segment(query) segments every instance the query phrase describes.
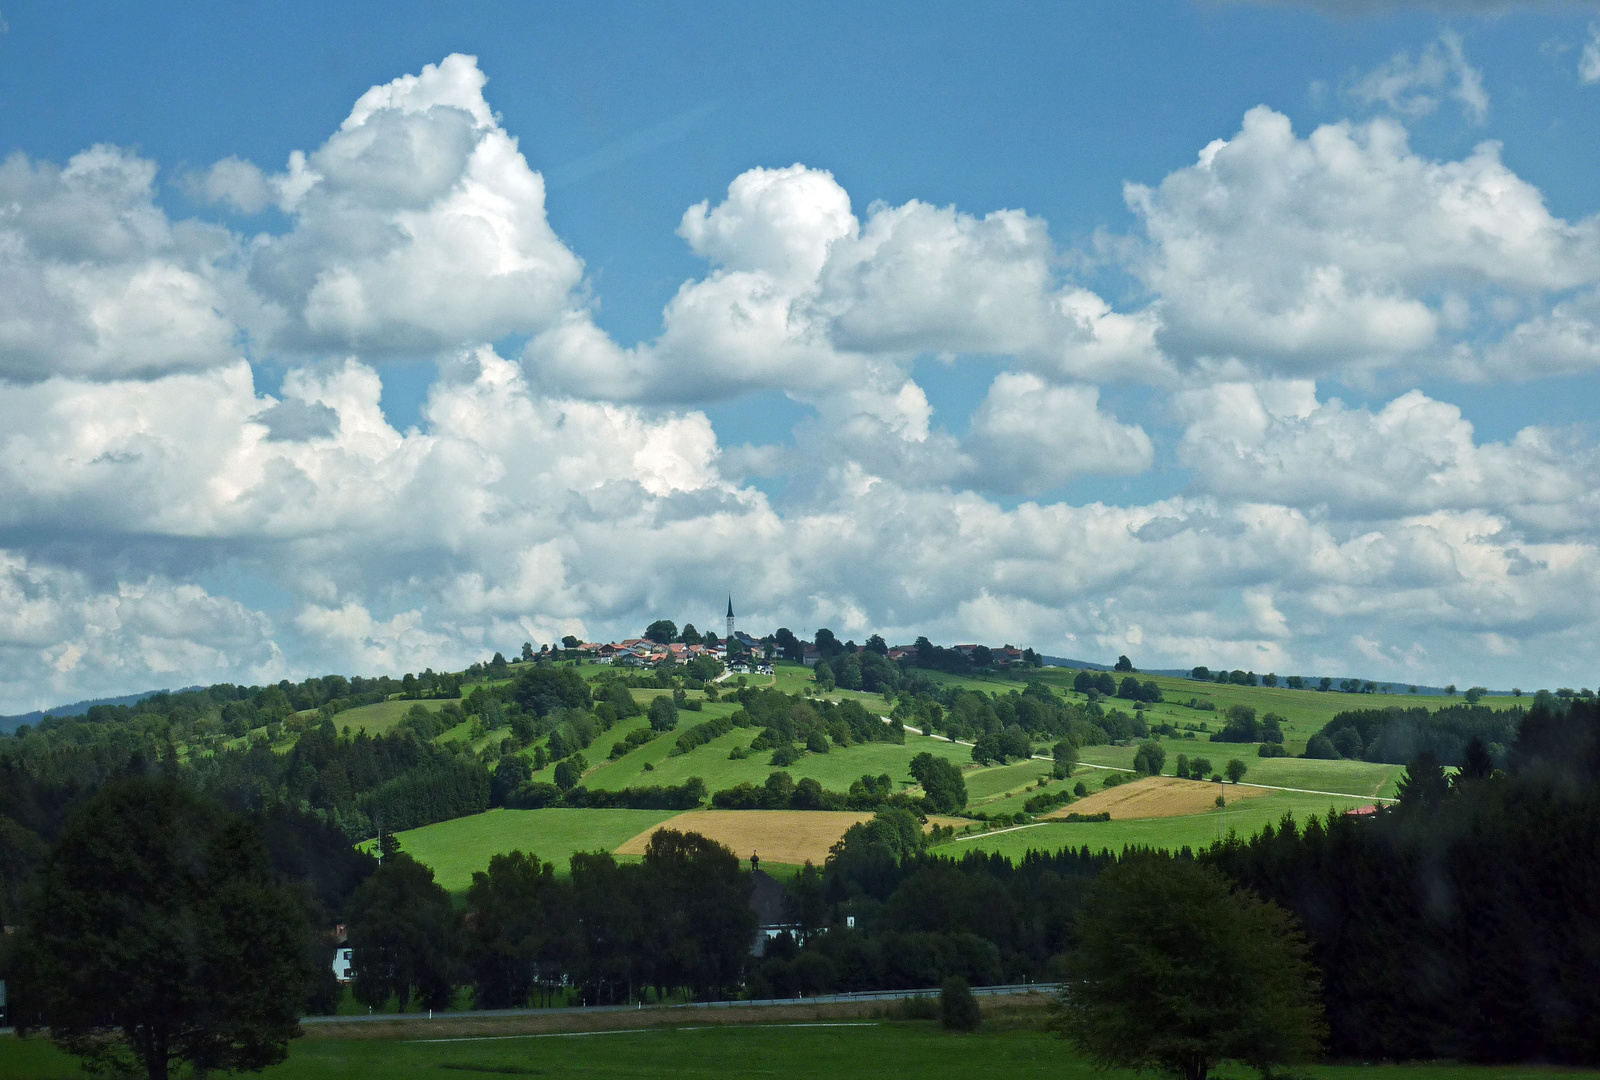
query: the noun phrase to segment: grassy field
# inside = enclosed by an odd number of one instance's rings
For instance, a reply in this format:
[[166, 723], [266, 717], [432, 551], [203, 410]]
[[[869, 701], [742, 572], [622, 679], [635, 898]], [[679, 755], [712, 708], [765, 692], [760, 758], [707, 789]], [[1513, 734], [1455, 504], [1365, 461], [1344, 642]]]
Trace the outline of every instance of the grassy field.
[[[740, 761], [728, 758], [734, 746], [748, 746], [760, 732], [757, 728], [737, 729], [683, 755], [669, 756], [676, 743], [676, 732], [653, 741], [617, 761], [600, 765], [585, 776], [584, 783], [591, 788], [610, 790], [636, 786], [680, 784], [694, 775], [702, 778], [712, 793], [746, 781], [761, 784], [773, 770], [770, 750], [755, 752]], [[831, 748], [827, 754], [806, 754], [785, 769], [796, 781], [812, 776], [828, 790], [845, 790], [864, 774], [877, 775], [886, 773], [903, 785], [910, 785], [909, 761], [924, 750], [962, 765], [971, 765], [970, 749], [944, 740], [907, 734], [906, 744], [871, 743]], [[680, 713], [679, 731], [715, 714], [725, 703], [707, 704], [703, 713]], [[598, 759], [594, 754], [585, 754], [592, 764]]]
[[333, 724], [342, 732], [347, 726], [353, 734], [362, 730], [373, 736], [388, 733], [414, 705], [421, 705], [431, 710], [436, 710], [444, 704], [444, 700], [403, 700], [395, 699], [358, 707], [336, 714]]
[[579, 851], [613, 851], [630, 838], [675, 815], [673, 811], [610, 809], [558, 809], [524, 810], [499, 809], [397, 833], [401, 848], [434, 869], [437, 881], [452, 892], [469, 886], [472, 872], [486, 868], [491, 855], [518, 849], [555, 863], [559, 871], [565, 871], [570, 854]]
[[[1169, 775], [1175, 770], [1177, 754], [1207, 758], [1215, 770], [1222, 771], [1229, 759], [1238, 757], [1248, 768], [1243, 782], [1280, 787], [1289, 787], [1370, 797], [1394, 797], [1398, 780], [1405, 774], [1404, 766], [1346, 760], [1319, 760], [1292, 758], [1259, 758], [1254, 744], [1230, 744], [1178, 739], [1159, 739], [1167, 754], [1163, 771]], [[1086, 746], [1080, 753], [1081, 761], [1090, 764], [1131, 769], [1137, 746]], [[1080, 768], [1077, 779], [1085, 779], [1091, 788], [1099, 784], [1098, 770]]]
[[986, 809], [985, 802], [1004, 795], [1009, 792], [1031, 785], [1041, 777], [1049, 775], [1053, 766], [1051, 762], [1031, 759], [1009, 765], [983, 769], [965, 776], [970, 805], [975, 809]]
[[[1422, 697], [1405, 693], [1354, 694], [1227, 685], [1170, 676], [1138, 674], [1140, 681], [1153, 680], [1161, 687], [1165, 702], [1145, 707], [1146, 718], [1151, 724], [1170, 723], [1178, 727], [1203, 724], [1212, 732], [1224, 725], [1226, 709], [1237, 703], [1254, 707], [1260, 716], [1272, 711], [1284, 718], [1285, 744], [1291, 754], [1301, 753], [1308, 738], [1341, 711], [1393, 706], [1437, 709], [1463, 700], [1459, 698]], [[1070, 689], [1076, 670], [1063, 668], [1045, 668], [1015, 676], [960, 677], [934, 672], [927, 673], [942, 685], [960, 685], [990, 693], [1021, 689], [1029, 679], [1037, 679], [1063, 692], [1067, 700], [1081, 702], [1085, 698]], [[1482, 699], [1484, 704], [1494, 708], [1510, 708], [1529, 701], [1500, 696]], [[1133, 703], [1113, 699], [1105, 704], [1131, 712]], [[1189, 702], [1214, 705], [1216, 711], [1202, 711], [1189, 707]]]
[[1215, 810], [1189, 816], [1083, 823], [1046, 823], [959, 839], [932, 849], [937, 853], [957, 857], [969, 850], [997, 851], [1015, 860], [1030, 850], [1050, 851], [1086, 845], [1097, 851], [1105, 847], [1118, 852], [1127, 844], [1176, 850], [1183, 847], [1200, 848], [1224, 837], [1231, 828], [1242, 836], [1251, 836], [1267, 823], [1276, 824], [1286, 812], [1302, 823], [1314, 814], [1321, 816], [1331, 808], [1344, 809], [1364, 805], [1365, 799], [1275, 792]]
[[[303, 1038], [292, 1043], [289, 1061], [260, 1073], [264, 1080], [404, 1080], [455, 1075], [534, 1075], [552, 1078], [667, 1078], [687, 1080], [782, 1076], [792, 1080], [881, 1080], [885, 1075], [930, 1080], [1001, 1076], [1013, 1080], [1100, 1080], [1132, 1080], [1138, 1073], [1096, 1070], [1063, 1041], [1032, 1026], [992, 1025], [972, 1034], [948, 1034], [931, 1022], [843, 1021], [636, 1029], [602, 1032], [452, 1039]], [[1598, 1073], [1531, 1066], [1474, 1067], [1445, 1064], [1324, 1065], [1297, 1072], [1315, 1080], [1526, 1080], [1593, 1077]], [[62, 1080], [87, 1076], [43, 1039], [0, 1039], [0, 1073], [12, 1080]], [[1219, 1080], [1242, 1080], [1255, 1074], [1234, 1066], [1218, 1071]]]

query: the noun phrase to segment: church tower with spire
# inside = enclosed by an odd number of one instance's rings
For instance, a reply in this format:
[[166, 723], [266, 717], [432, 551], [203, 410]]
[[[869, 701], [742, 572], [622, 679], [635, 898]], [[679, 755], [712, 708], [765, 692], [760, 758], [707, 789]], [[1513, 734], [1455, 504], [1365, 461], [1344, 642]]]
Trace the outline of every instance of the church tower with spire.
[[730, 643], [734, 641], [735, 627], [735, 617], [731, 602], [731, 594], [729, 594], [726, 619], [727, 633], [727, 638]]

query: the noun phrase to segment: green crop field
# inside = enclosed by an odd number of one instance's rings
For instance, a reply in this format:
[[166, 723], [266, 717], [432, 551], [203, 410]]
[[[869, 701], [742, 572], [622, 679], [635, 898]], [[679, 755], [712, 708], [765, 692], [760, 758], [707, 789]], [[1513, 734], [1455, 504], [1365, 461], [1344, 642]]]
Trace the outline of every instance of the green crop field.
[[[868, 1021], [705, 1027], [685, 1019], [685, 1027], [636, 1029], [608, 1032], [446, 1039], [301, 1038], [292, 1043], [289, 1061], [261, 1072], [262, 1080], [403, 1080], [449, 1076], [534, 1075], [551, 1078], [660, 1078], [705, 1080], [782, 1075], [793, 1080], [879, 1080], [888, 1075], [929, 1080], [1003, 1076], [1011, 1080], [1100, 1080], [1135, 1080], [1133, 1072], [1095, 1069], [1060, 1039], [1034, 1028], [985, 1028], [974, 1034], [949, 1034], [931, 1023]], [[1298, 1074], [1321, 1080], [1532, 1080], [1595, 1077], [1600, 1073], [1529, 1066], [1482, 1067], [1436, 1064], [1311, 1067]], [[86, 1076], [73, 1061], [42, 1039], [0, 1039], [0, 1073], [13, 1080], [64, 1080]], [[1218, 1070], [1219, 1080], [1240, 1080], [1255, 1073], [1235, 1067]]]
[[431, 710], [438, 710], [445, 702], [437, 699], [421, 700], [404, 700], [394, 699], [349, 709], [334, 716], [334, 725], [341, 731], [348, 726], [352, 734], [362, 730], [373, 736], [388, 733], [413, 706], [420, 705]]
[[571, 854], [580, 851], [612, 851], [632, 837], [675, 815], [675, 811], [608, 809], [549, 809], [533, 810], [499, 809], [396, 833], [401, 849], [435, 870], [436, 881], [453, 892], [468, 887], [473, 872], [486, 869], [491, 855], [519, 849], [551, 862], [564, 872]]
[[1244, 838], [1257, 833], [1264, 824], [1275, 824], [1287, 813], [1303, 824], [1311, 815], [1324, 816], [1330, 808], [1342, 810], [1366, 804], [1364, 799], [1276, 792], [1199, 815], [1078, 823], [1050, 822], [978, 835], [970, 839], [958, 839], [932, 849], [935, 853], [958, 857], [970, 850], [998, 852], [1014, 860], [1031, 850], [1049, 851], [1086, 846], [1097, 851], [1105, 847], [1116, 852], [1129, 845], [1177, 850], [1186, 846], [1195, 849], [1204, 847], [1234, 831]]

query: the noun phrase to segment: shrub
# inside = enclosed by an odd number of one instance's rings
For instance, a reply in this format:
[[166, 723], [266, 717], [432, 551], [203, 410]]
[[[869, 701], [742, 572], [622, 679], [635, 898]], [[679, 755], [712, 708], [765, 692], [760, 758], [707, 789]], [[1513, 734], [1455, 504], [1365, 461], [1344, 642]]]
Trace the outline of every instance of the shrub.
[[1027, 800], [1024, 805], [1025, 812], [1029, 814], [1042, 814], [1063, 806], [1071, 800], [1071, 794], [1064, 789], [1056, 792], [1039, 794]]
[[933, 1020], [942, 1018], [940, 1000], [928, 996], [918, 995], [902, 999], [889, 1008], [888, 1014], [892, 1019], [903, 1020]]
[[1158, 742], [1149, 741], [1141, 744], [1135, 754], [1134, 763], [1135, 770], [1146, 775], [1160, 775], [1165, 759], [1165, 751]]
[[958, 1031], [974, 1031], [981, 1025], [981, 1011], [967, 981], [959, 976], [952, 976], [943, 982], [940, 995], [941, 1022], [946, 1029]]
[[791, 765], [800, 759], [802, 753], [792, 745], [786, 744], [780, 746], [774, 751], [770, 764], [776, 767], [781, 768]]
[[1340, 755], [1330, 739], [1326, 735], [1318, 734], [1309, 739], [1304, 756], [1311, 759], [1319, 759], [1330, 760], [1337, 759]]
[[1274, 758], [1287, 756], [1288, 752], [1281, 743], [1262, 743], [1258, 749], [1258, 756], [1264, 758]]

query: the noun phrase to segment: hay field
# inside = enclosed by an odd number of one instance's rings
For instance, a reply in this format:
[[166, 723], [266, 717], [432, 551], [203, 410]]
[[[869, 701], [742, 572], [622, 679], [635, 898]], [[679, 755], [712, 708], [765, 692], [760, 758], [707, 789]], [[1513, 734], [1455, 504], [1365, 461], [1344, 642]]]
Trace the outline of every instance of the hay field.
[[618, 855], [642, 855], [653, 833], [662, 828], [698, 833], [727, 846], [743, 860], [753, 852], [765, 861], [797, 865], [809, 861], [819, 865], [826, 859], [830, 849], [851, 825], [870, 819], [873, 815], [867, 812], [768, 810], [706, 810], [681, 813], [633, 837], [617, 849]]
[[1206, 813], [1213, 810], [1219, 793], [1229, 805], [1240, 800], [1265, 796], [1270, 793], [1264, 789], [1163, 776], [1153, 776], [1097, 792], [1047, 815], [1046, 819], [1063, 818], [1069, 813], [1090, 814], [1109, 812], [1113, 820], [1177, 817]]

